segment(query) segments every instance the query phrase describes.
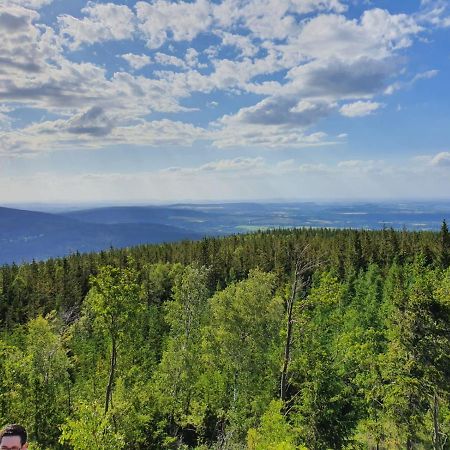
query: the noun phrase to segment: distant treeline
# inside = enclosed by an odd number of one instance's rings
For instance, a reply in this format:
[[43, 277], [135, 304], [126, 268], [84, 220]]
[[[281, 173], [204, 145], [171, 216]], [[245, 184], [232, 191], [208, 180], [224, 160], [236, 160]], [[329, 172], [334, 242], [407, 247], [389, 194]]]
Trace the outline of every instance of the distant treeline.
[[448, 265], [449, 257], [448, 243], [441, 233], [397, 231], [386, 229], [382, 231], [313, 229], [295, 229], [291, 230], [276, 230], [219, 238], [209, 237], [199, 241], [184, 241], [176, 243], [149, 245], [84, 254], [77, 253], [67, 257], [19, 265], [5, 265], [0, 268], [0, 327], [23, 323], [39, 314], [46, 314], [53, 310], [63, 313], [75, 314], [89, 290], [89, 277], [96, 274], [101, 266], [127, 267], [131, 263], [141, 277], [143, 267], [149, 264], [162, 263], [198, 264], [209, 268], [211, 288], [224, 287], [231, 282], [244, 279], [253, 267], [268, 272], [273, 271], [288, 279], [294, 267], [298, 249], [308, 246], [306, 258], [322, 260], [322, 270], [332, 270], [341, 281], [375, 263], [385, 271], [395, 261], [400, 264], [413, 261], [418, 254], [423, 254], [427, 265], [436, 267]]
[[197, 241], [133, 247], [0, 268], [0, 423], [21, 422], [29, 428], [33, 449], [251, 449], [255, 450], [324, 449], [448, 449], [450, 426], [450, 237], [445, 221], [440, 233], [428, 232], [309, 229], [276, 230]]

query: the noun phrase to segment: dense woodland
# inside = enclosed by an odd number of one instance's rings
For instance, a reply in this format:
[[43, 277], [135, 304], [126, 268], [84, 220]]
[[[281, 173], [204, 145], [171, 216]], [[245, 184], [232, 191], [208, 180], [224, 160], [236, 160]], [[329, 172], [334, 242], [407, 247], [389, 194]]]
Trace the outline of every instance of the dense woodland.
[[450, 237], [445, 221], [439, 234], [431, 232], [331, 230], [323, 229], [278, 230], [188, 242], [138, 247], [2, 267], [0, 271], [0, 424], [14, 422], [24, 423], [30, 433], [32, 449], [247, 449], [251, 450], [332, 449], [449, 449], [450, 441]]

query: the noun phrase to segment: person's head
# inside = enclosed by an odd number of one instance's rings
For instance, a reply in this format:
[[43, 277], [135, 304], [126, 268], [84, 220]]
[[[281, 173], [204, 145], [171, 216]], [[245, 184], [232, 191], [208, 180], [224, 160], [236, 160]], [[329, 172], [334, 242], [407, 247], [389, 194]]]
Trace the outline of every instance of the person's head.
[[0, 432], [0, 450], [24, 450], [28, 448], [27, 439], [27, 433], [24, 427], [20, 425], [16, 424], [10, 424], [3, 428]]

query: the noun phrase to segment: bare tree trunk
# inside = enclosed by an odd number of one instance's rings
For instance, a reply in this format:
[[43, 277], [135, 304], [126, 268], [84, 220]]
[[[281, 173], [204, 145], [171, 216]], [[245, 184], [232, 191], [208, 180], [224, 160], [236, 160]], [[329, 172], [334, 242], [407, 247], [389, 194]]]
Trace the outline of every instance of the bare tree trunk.
[[436, 390], [434, 393], [433, 400], [432, 416], [433, 418], [433, 449], [436, 450], [442, 450], [443, 446], [441, 442], [441, 434], [439, 428], [439, 403], [438, 398]]
[[108, 382], [106, 390], [105, 401], [105, 410], [104, 412], [106, 416], [109, 409], [112, 398], [112, 393], [114, 381], [115, 372], [117, 361], [117, 355], [116, 340], [114, 335], [112, 338], [112, 346], [110, 362], [110, 369]]
[[286, 332], [286, 338], [284, 348], [284, 353], [280, 383], [280, 399], [284, 401], [286, 397], [288, 385], [288, 371], [291, 354], [293, 327], [294, 325], [293, 310], [294, 305], [299, 289], [305, 288], [305, 282], [304, 277], [307, 272], [321, 265], [319, 260], [311, 261], [306, 261], [306, 252], [309, 247], [305, 246], [301, 251], [296, 261], [293, 285], [292, 283], [291, 295], [287, 303]]
[[291, 295], [288, 301], [287, 306], [286, 338], [284, 350], [284, 354], [282, 370], [280, 384], [280, 399], [284, 401], [286, 397], [287, 385], [287, 377], [288, 367], [290, 360], [290, 353], [292, 341], [293, 321], [292, 315], [294, 302], [297, 294], [299, 282], [301, 282], [299, 274], [299, 261], [297, 261], [296, 266], [294, 279], [291, 291]]
[[410, 436], [408, 436], [406, 443], [406, 450], [413, 450], [414, 446], [413, 448], [413, 442]]

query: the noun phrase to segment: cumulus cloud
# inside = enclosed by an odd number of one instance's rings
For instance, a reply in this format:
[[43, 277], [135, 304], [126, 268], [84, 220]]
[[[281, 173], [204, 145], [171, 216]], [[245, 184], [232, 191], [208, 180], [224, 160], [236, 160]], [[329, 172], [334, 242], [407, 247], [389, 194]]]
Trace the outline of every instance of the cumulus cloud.
[[211, 11], [211, 4], [206, 0], [197, 0], [191, 3], [185, 2], [180, 2], [174, 3], [164, 0], [157, 0], [151, 3], [140, 1], [136, 3], [136, 11], [138, 22], [138, 28], [146, 40], [148, 48], [157, 48], [163, 45], [169, 36], [175, 41], [190, 41], [203, 31], [207, 30], [212, 22]]
[[98, 42], [102, 42], [112, 40], [118, 40], [131, 39], [133, 35], [135, 27], [135, 17], [133, 12], [125, 5], [117, 5], [113, 3], [100, 4], [89, 2], [87, 6], [81, 10], [86, 16], [80, 19], [67, 15], [59, 16], [58, 21], [61, 33], [67, 40], [67, 42], [71, 48], [75, 49], [84, 44], [89, 45]]
[[242, 57], [252, 57], [256, 55], [259, 51], [258, 46], [253, 43], [251, 37], [238, 34], [235, 34], [223, 31], [224, 32], [217, 33], [221, 36], [223, 46], [230, 46], [235, 47]]
[[195, 143], [208, 138], [208, 131], [187, 123], [165, 119], [152, 121], [147, 121], [126, 125], [117, 125], [117, 118], [108, 116], [104, 110], [98, 107], [94, 107], [80, 114], [65, 120], [46, 121], [33, 124], [19, 131], [12, 130], [4, 134], [0, 142], [0, 154], [13, 157], [36, 155], [57, 150], [76, 148], [83, 149], [103, 148], [117, 144], [136, 146], [144, 146], [149, 148], [169, 146], [190, 147]]
[[[0, 37], [3, 46], [0, 58], [0, 101], [56, 115], [56, 119], [27, 125], [20, 130], [8, 130], [2, 144], [3, 152], [38, 151], [44, 144], [55, 149], [73, 146], [75, 137], [80, 140], [80, 148], [119, 144], [142, 145], [148, 139], [149, 147], [159, 144], [191, 145], [200, 139], [219, 147], [247, 146], [272, 148], [316, 146], [334, 143], [325, 133], [311, 128], [319, 124], [322, 119], [338, 112], [351, 117], [366, 115], [382, 107], [372, 99], [397, 87], [406, 62], [400, 55], [424, 29], [425, 20], [416, 15], [394, 14], [380, 8], [369, 8], [358, 17], [348, 19], [346, 2], [337, 0], [199, 0], [174, 2], [167, 0], [138, 1], [133, 9], [123, 4], [88, 2], [79, 17], [60, 15], [55, 29], [43, 24], [36, 8], [48, 4], [51, 0], [11, 0], [6, 7], [0, 5]], [[193, 110], [183, 105], [195, 99], [195, 93], [207, 94], [213, 92], [226, 96], [249, 95], [254, 105], [225, 109], [230, 102], [219, 102], [227, 114], [201, 126], [164, 118], [159, 121], [148, 120], [151, 113], [172, 114]], [[128, 63], [122, 68], [94, 63], [94, 43], [107, 46], [109, 41], [116, 41], [114, 54]], [[430, 70], [416, 75], [409, 83], [436, 76], [437, 70]], [[212, 43], [205, 50], [195, 39], [203, 33]], [[150, 64], [161, 65], [153, 71], [135, 72]], [[123, 49], [134, 40], [129, 52]], [[6, 124], [7, 113], [3, 113], [2, 120]]]
[[194, 143], [208, 138], [208, 133], [204, 129], [185, 122], [164, 119], [152, 121], [144, 121], [136, 125], [123, 126], [115, 128], [111, 137], [115, 142], [119, 142], [150, 147], [170, 146], [191, 147]]
[[[125, 72], [117, 72], [108, 74], [106, 69], [90, 62], [74, 62], [66, 56], [60, 38], [52, 28], [38, 23], [39, 17], [37, 12], [20, 7], [0, 7], [0, 21], [4, 26], [0, 27], [0, 37], [2, 44], [0, 71], [0, 102], [23, 104], [30, 108], [40, 109], [58, 115], [69, 116], [82, 113], [87, 109], [98, 106], [115, 115], [121, 115], [124, 120], [135, 120], [154, 111], [180, 111], [185, 110], [179, 104], [179, 98], [188, 96], [190, 92], [183, 85], [173, 89], [167, 81], [134, 76]], [[129, 55], [124, 57], [136, 65], [147, 61], [141, 55], [137, 55], [139, 60]], [[98, 6], [111, 7], [107, 4]], [[89, 8], [97, 7], [91, 4]]]
[[361, 117], [366, 116], [371, 114], [383, 106], [382, 104], [377, 102], [363, 101], [357, 101], [357, 102], [346, 104], [341, 107], [339, 111], [343, 116], [350, 117]]
[[[164, 0], [157, 0], [152, 3], [141, 1], [136, 4], [136, 11], [139, 22], [139, 29], [147, 41], [147, 45], [151, 48], [157, 48], [163, 45], [170, 38], [176, 41], [191, 41], [199, 34], [210, 30], [213, 25], [220, 30], [222, 28], [228, 28], [234, 24], [241, 23], [250, 30], [253, 36], [264, 39], [285, 38], [289, 32], [295, 29], [296, 25], [294, 14], [306, 14], [316, 11], [343, 12], [347, 9], [339, 0], [263, 0], [252, 0], [248, 1], [240, 0], [224, 0], [218, 4], [202, 0], [191, 2], [182, 1], [174, 3]], [[233, 44], [238, 44], [239, 38], [235, 37]], [[234, 39], [228, 35], [225, 39]]]
[[58, 46], [57, 41], [52, 29], [45, 27], [37, 28], [34, 23], [38, 20], [40, 16], [37, 12], [22, 7], [14, 6], [9, 7], [0, 7], [0, 38], [2, 43], [2, 47], [0, 55], [0, 84], [2, 80], [12, 80], [18, 77], [25, 76], [29, 73], [37, 73], [42, 71], [44, 66], [44, 59], [54, 58], [57, 54], [58, 50]]
[[277, 148], [284, 148], [288, 147], [297, 148], [313, 147], [333, 144], [335, 142], [328, 140], [325, 132], [306, 133], [302, 128], [288, 128], [278, 125], [263, 125], [240, 124], [236, 123], [230, 124], [225, 123], [220, 129], [210, 134], [210, 138], [215, 146], [221, 148], [236, 147]]
[[8, 10], [0, 11], [0, 27], [4, 30], [10, 33], [16, 33], [25, 30], [29, 27], [31, 20], [40, 17], [35, 13], [31, 13], [23, 9], [15, 9], [11, 8], [8, 12]]
[[261, 0], [240, 1], [238, 0], [226, 0], [214, 7], [214, 18], [221, 26], [228, 27], [236, 23], [242, 23], [245, 27], [249, 29], [252, 35], [260, 39], [284, 39], [297, 29], [295, 15], [305, 15], [310, 13], [319, 11], [340, 13], [346, 11], [346, 6], [338, 0], [265, 0], [261, 2]]
[[8, 0], [9, 5], [15, 5], [22, 6], [26, 8], [37, 10], [45, 6], [50, 4], [54, 1], [52, 0]]
[[133, 69], [138, 70], [150, 64], [152, 60], [151, 59], [148, 55], [143, 54], [139, 55], [140, 54], [126, 53], [128, 54], [123, 54], [119, 56], [126, 61]]
[[335, 99], [355, 98], [374, 95], [382, 90], [386, 85], [389, 78], [398, 69], [398, 63], [391, 58], [380, 60], [362, 58], [349, 62], [333, 58], [323, 60], [319, 60], [293, 68], [288, 73], [288, 77], [293, 81], [283, 89], [312, 97], [327, 97]]
[[165, 53], [157, 52], [155, 55], [155, 62], [156, 62], [161, 65], [167, 65], [181, 68], [185, 68], [187, 67], [185, 62], [181, 59], [175, 56], [166, 54]]
[[338, 57], [347, 60], [355, 60], [368, 57], [376, 59], [382, 59], [391, 55], [391, 51], [411, 45], [411, 36], [421, 31], [421, 27], [415, 23], [414, 19], [404, 14], [392, 15], [385, 10], [373, 9], [363, 13], [359, 21], [348, 19], [341, 15], [321, 15], [308, 21], [298, 34], [291, 37], [290, 42], [298, 46], [305, 57], [322, 58]]
[[286, 97], [272, 97], [262, 101], [254, 106], [241, 109], [235, 116], [227, 116], [222, 119], [223, 123], [231, 125], [237, 123], [255, 125], [282, 125], [305, 128], [326, 116], [335, 108], [334, 104], [319, 101], [315, 102], [303, 100], [298, 101], [294, 98]]
[[73, 134], [77, 134], [97, 136], [104, 136], [112, 132], [113, 122], [106, 114], [104, 110], [100, 107], [92, 107], [87, 111], [72, 118], [68, 123], [67, 131]]

